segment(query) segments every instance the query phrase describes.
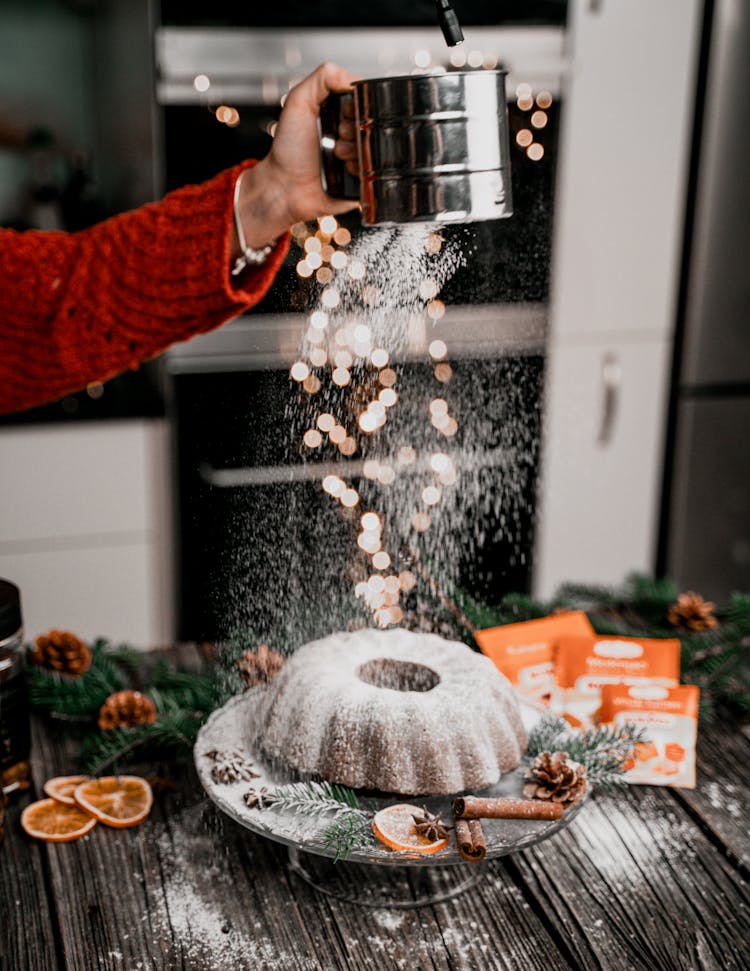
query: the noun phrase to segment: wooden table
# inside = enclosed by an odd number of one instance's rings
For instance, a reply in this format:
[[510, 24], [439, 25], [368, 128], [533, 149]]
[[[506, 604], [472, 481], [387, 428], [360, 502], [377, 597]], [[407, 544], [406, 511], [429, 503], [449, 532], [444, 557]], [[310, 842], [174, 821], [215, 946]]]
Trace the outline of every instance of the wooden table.
[[12, 802], [6, 811], [5, 842], [0, 847], [0, 967], [2, 971], [188, 969], [272, 969], [376, 969], [508, 969], [548, 971], [559, 968], [729, 971], [750, 968], [750, 784], [750, 738], [739, 730], [701, 729], [698, 788], [694, 791], [631, 787], [622, 795], [592, 798], [568, 829], [535, 848], [486, 864], [481, 885], [449, 902], [418, 909], [363, 908], [324, 897], [291, 873], [285, 849], [245, 830], [220, 814], [203, 794], [191, 767], [163, 767], [176, 786], [159, 792], [149, 821], [137, 828], [119, 831], [99, 826], [81, 841], [56, 846], [26, 839], [18, 823], [21, 808], [40, 795], [45, 778], [75, 771], [75, 744], [61, 738], [53, 723], [37, 719], [34, 725], [33, 790]]

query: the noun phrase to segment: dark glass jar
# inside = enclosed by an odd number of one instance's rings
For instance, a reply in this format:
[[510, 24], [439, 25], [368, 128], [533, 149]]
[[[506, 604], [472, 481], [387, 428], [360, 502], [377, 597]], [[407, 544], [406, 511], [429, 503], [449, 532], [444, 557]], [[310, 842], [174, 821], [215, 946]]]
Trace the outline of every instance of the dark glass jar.
[[20, 592], [14, 584], [0, 578], [0, 776], [3, 794], [29, 787], [29, 765], [28, 760], [31, 746], [29, 701], [25, 670]]

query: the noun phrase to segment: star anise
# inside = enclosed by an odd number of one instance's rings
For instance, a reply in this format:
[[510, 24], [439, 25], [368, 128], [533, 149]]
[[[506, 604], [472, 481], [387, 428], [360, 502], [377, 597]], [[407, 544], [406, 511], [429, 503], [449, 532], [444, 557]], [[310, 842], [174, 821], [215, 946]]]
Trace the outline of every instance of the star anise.
[[267, 787], [264, 786], [259, 789], [249, 789], [243, 798], [246, 805], [250, 808], [262, 809], [273, 801], [272, 795], [268, 793]]
[[227, 784], [242, 781], [250, 781], [261, 776], [252, 770], [252, 765], [241, 752], [235, 751], [223, 752], [216, 749], [206, 753], [207, 757], [212, 759], [217, 763], [211, 770], [211, 777], [216, 784]]
[[429, 813], [425, 806], [422, 810], [422, 815], [411, 815], [414, 822], [414, 827], [417, 833], [424, 836], [432, 842], [447, 838], [448, 831], [439, 814], [433, 814]]

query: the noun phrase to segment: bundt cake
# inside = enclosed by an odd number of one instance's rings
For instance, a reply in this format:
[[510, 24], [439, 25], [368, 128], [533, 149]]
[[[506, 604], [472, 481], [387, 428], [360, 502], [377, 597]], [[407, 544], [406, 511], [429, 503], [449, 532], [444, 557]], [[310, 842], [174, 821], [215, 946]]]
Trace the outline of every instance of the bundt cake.
[[349, 786], [411, 795], [448, 794], [485, 788], [518, 765], [527, 740], [511, 685], [489, 659], [460, 643], [446, 641], [438, 636], [401, 630], [366, 630], [336, 633], [298, 648], [266, 690], [260, 703], [256, 743], [265, 755], [304, 775], [311, 775]]

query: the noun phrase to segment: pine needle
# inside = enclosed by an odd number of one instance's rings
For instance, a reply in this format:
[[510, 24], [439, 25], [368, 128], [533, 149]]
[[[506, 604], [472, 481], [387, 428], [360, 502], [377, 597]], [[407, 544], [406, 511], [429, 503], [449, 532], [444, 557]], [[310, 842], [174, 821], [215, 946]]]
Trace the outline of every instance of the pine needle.
[[647, 740], [645, 731], [630, 724], [619, 726], [604, 726], [591, 728], [583, 732], [574, 731], [563, 718], [547, 714], [530, 732], [526, 756], [533, 758], [545, 751], [562, 751], [567, 753], [571, 759], [585, 766], [587, 770], [587, 776], [592, 785], [597, 785], [604, 789], [624, 784], [625, 766], [636, 744], [643, 743]]
[[371, 823], [372, 813], [361, 808], [355, 792], [347, 787], [326, 782], [299, 782], [279, 787], [265, 797], [262, 805], [264, 810], [282, 810], [309, 815], [333, 815], [334, 819], [322, 834], [324, 846], [335, 848], [334, 862], [348, 858], [353, 848], [365, 845], [372, 841]]

